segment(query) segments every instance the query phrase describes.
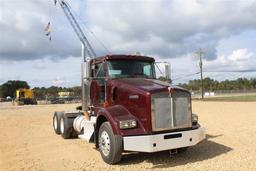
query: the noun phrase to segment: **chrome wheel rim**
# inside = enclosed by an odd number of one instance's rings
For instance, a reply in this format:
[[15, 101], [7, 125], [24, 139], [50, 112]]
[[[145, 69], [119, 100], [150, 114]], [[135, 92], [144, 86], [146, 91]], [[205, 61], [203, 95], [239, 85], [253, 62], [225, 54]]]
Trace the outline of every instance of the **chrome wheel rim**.
[[65, 119], [61, 118], [60, 123], [60, 130], [63, 135], [64, 132], [64, 120]]
[[105, 131], [103, 131], [100, 136], [99, 143], [99, 145], [100, 149], [105, 156], [108, 156], [110, 152], [110, 139], [108, 133]]
[[58, 117], [54, 116], [54, 129], [57, 130], [57, 118]]

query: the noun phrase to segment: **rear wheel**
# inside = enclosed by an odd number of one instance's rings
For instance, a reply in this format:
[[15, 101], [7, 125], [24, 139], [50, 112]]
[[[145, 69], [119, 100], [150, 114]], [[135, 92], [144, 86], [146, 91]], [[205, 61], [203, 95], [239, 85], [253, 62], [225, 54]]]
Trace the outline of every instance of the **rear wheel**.
[[55, 112], [53, 118], [53, 127], [56, 134], [60, 134], [60, 118], [62, 114], [62, 112]]
[[121, 160], [122, 152], [122, 137], [119, 135], [115, 135], [112, 130], [111, 126], [109, 122], [104, 122], [100, 127], [98, 135], [98, 138], [99, 150], [104, 161], [109, 164], [114, 164], [120, 161]]
[[61, 114], [60, 121], [60, 133], [64, 139], [74, 138], [77, 137], [78, 134], [76, 132], [73, 127], [73, 122], [75, 118], [70, 118], [66, 116], [68, 115], [63, 114], [62, 116]]

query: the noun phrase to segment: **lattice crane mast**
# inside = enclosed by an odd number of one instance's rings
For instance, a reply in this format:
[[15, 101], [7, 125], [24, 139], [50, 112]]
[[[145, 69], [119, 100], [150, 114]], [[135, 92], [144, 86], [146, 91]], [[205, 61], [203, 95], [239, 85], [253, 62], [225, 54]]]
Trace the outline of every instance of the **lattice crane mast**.
[[81, 42], [82, 46], [82, 55], [85, 62], [86, 59], [86, 55], [87, 53], [90, 58], [94, 58], [96, 57], [96, 53], [95, 52], [85, 35], [78, 23], [70, 8], [70, 5], [64, 0], [59, 0], [54, 2], [58, 2], [66, 16], [73, 29]]

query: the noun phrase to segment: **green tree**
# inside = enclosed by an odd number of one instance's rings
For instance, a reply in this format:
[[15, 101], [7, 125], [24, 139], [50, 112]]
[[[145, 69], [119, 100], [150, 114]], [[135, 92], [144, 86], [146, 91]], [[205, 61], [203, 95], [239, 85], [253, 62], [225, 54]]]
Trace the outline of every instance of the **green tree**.
[[6, 82], [1, 85], [1, 91], [0, 89], [1, 95], [1, 96], [5, 98], [5, 97], [9, 96], [13, 98], [15, 97], [15, 93], [17, 89], [21, 88], [25, 88], [29, 89], [30, 87], [26, 81], [14, 80], [10, 80]]
[[2, 87], [0, 84], [0, 98], [3, 98]]
[[256, 78], [251, 78], [250, 81], [251, 88], [256, 88]]
[[48, 88], [46, 92], [47, 96], [54, 97], [58, 96], [58, 92], [63, 90], [63, 88], [61, 87], [52, 86]]
[[77, 86], [70, 88], [72, 89], [71, 92], [74, 92], [74, 96], [81, 96], [82, 92], [81, 86]]
[[39, 99], [45, 99], [45, 97], [47, 93], [47, 88], [43, 87], [39, 88], [41, 87], [35, 87], [31, 90], [33, 90], [36, 98]]
[[[239, 78], [235, 80], [225, 80], [220, 82], [216, 80], [215, 80], [208, 77], [204, 78], [204, 90], [206, 91], [225, 90], [240, 90], [256, 88], [256, 78], [251, 78], [250, 80], [246, 78]], [[196, 80], [191, 80], [187, 83], [183, 84], [179, 84], [179, 86], [183, 87], [189, 90], [194, 91], [200, 90], [201, 86], [201, 82], [200, 79], [194, 79]]]

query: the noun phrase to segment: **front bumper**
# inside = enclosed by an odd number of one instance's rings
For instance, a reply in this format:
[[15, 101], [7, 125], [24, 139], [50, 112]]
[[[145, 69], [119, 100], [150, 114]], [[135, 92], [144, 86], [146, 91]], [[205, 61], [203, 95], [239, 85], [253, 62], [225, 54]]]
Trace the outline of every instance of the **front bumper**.
[[197, 129], [186, 131], [176, 132], [172, 133], [168, 133], [152, 135], [131, 136], [123, 137], [124, 150], [127, 151], [149, 152], [154, 152], [167, 150], [174, 149], [191, 146], [195, 145], [204, 139], [205, 139], [205, 130], [202, 126]]

